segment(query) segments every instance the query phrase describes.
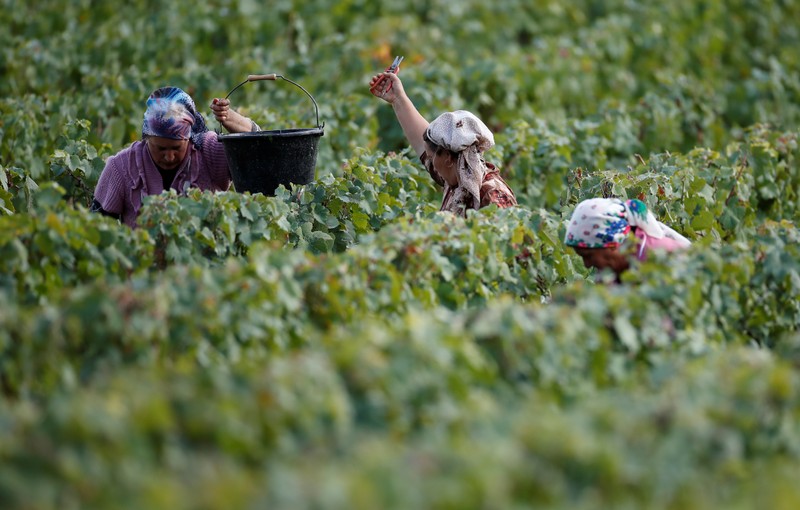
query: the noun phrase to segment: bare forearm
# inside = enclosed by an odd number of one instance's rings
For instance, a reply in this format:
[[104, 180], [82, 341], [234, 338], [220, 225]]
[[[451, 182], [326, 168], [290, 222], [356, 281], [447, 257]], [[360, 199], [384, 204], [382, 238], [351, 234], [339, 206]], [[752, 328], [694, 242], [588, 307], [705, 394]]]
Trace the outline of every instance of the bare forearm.
[[426, 146], [423, 137], [423, 135], [429, 124], [425, 118], [420, 114], [408, 97], [405, 95], [396, 99], [392, 104], [393, 109], [407, 139], [414, 149], [418, 156], [422, 156]]
[[253, 125], [251, 119], [240, 114], [234, 110], [230, 109], [227, 113], [227, 119], [220, 121], [225, 129], [232, 133], [248, 132], [252, 131], [252, 127]]

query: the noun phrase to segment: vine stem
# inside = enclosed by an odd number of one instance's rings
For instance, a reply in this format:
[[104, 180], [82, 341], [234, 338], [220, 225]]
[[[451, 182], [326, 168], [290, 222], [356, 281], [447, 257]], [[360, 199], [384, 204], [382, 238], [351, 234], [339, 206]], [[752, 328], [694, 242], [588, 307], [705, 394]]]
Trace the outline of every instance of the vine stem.
[[726, 199], [725, 204], [727, 206], [732, 198], [736, 195], [737, 186], [742, 174], [744, 170], [748, 165], [747, 153], [745, 154], [741, 163], [739, 169], [734, 178], [734, 183]]

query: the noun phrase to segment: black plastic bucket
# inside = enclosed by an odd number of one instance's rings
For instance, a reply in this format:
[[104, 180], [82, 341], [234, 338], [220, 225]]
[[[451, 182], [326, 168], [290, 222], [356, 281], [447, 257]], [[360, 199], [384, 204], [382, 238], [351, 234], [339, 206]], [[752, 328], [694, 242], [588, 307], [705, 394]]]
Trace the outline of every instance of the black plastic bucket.
[[310, 97], [315, 106], [317, 122], [317, 128], [298, 128], [217, 135], [225, 151], [235, 189], [239, 192], [261, 193], [265, 195], [274, 195], [276, 188], [282, 184], [287, 188], [292, 184], [308, 184], [314, 180], [319, 140], [323, 133], [324, 125], [320, 125], [317, 103], [311, 95], [300, 85], [279, 75], [251, 75], [231, 91], [228, 96], [245, 83], [250, 81], [283, 79], [297, 86]]

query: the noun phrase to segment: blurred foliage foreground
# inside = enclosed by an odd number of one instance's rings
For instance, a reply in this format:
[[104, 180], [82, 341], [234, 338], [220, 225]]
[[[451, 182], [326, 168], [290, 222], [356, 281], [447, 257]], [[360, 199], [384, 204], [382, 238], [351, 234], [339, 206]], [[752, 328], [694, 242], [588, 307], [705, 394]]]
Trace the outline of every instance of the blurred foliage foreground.
[[[6, 30], [0, 31], [0, 293], [0, 507], [7, 509], [134, 508], [797, 508], [800, 502], [800, 268], [798, 108], [798, 6], [791, 2], [515, 2], [276, 2], [268, 8], [243, 0], [159, 8], [151, 2], [103, 3], [87, 1], [2, 3]], [[314, 184], [278, 191], [275, 197], [236, 193], [171, 192], [147, 199], [135, 231], [86, 210], [106, 157], [136, 138], [145, 96], [165, 81], [190, 89], [201, 106], [249, 73], [283, 70], [315, 92], [326, 125]], [[436, 212], [442, 195], [404, 144], [389, 107], [366, 95], [365, 83], [395, 52], [407, 55], [403, 82], [425, 116], [456, 107], [478, 111], [497, 132], [497, 146], [487, 153], [520, 198], [516, 209], [487, 208], [462, 218]], [[566, 220], [577, 202], [599, 196], [643, 199], [660, 218], [694, 241], [688, 252], [637, 263], [618, 286], [590, 270], [562, 242]], [[244, 88], [236, 104], [268, 128], [308, 122], [308, 107], [288, 90]]]

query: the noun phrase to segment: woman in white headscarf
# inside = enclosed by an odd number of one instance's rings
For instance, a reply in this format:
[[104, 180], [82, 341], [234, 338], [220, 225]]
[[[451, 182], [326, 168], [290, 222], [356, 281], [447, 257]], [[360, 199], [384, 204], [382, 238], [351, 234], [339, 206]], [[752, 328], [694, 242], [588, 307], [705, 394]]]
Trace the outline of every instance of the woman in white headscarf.
[[616, 273], [617, 277], [630, 266], [628, 259], [619, 249], [632, 232], [637, 241], [636, 252], [638, 260], [644, 260], [649, 250], [660, 250], [668, 252], [684, 249], [690, 246], [690, 241], [671, 228], [657, 220], [642, 201], [635, 199], [624, 201], [614, 198], [595, 198], [582, 201], [577, 205], [568, 223], [565, 238], [565, 244], [573, 248], [583, 259], [585, 266], [600, 269], [608, 268]]
[[390, 71], [372, 77], [369, 92], [391, 104], [405, 135], [435, 182], [444, 187], [444, 194], [441, 210], [464, 216], [467, 209], [478, 209], [494, 203], [502, 208], [517, 205], [515, 196], [510, 188], [501, 177], [497, 168], [483, 159], [483, 153], [494, 145], [493, 135], [483, 122], [470, 112], [462, 110], [444, 113], [429, 124], [409, 99], [398, 76]]

